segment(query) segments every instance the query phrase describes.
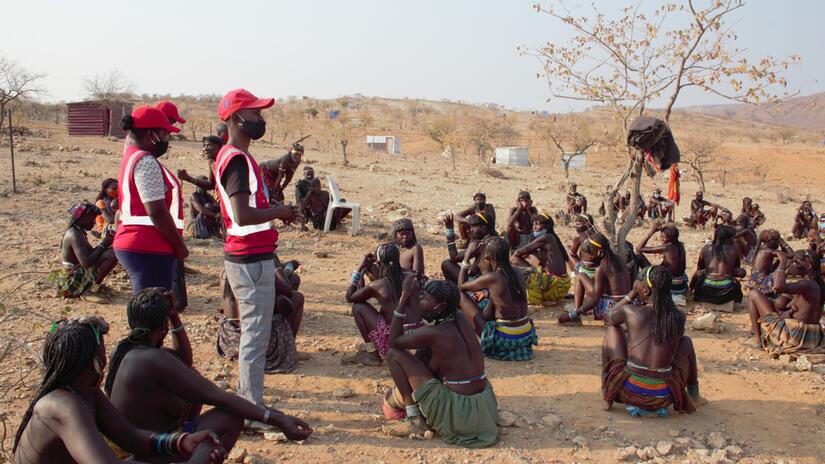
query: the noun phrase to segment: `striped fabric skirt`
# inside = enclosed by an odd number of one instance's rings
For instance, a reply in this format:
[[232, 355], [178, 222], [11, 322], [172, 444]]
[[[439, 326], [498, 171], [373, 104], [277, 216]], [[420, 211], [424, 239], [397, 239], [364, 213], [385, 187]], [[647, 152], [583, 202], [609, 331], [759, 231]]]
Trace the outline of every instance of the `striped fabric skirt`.
[[499, 360], [510, 361], [525, 361], [533, 359], [533, 345], [538, 345], [538, 339], [533, 322], [530, 318], [523, 318], [523, 324], [516, 326], [504, 325], [502, 320], [488, 321], [483, 330], [481, 340], [482, 351], [486, 357]]

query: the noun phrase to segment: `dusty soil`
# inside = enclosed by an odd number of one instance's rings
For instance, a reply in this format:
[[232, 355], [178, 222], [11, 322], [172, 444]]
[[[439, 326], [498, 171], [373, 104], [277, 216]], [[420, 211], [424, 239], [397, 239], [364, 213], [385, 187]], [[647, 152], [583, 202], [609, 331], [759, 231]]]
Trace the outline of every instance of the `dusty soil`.
[[[688, 330], [697, 348], [702, 393], [711, 402], [694, 415], [674, 415], [667, 419], [633, 420], [619, 405], [607, 412], [599, 395], [601, 326], [591, 321], [580, 328], [562, 328], [554, 322], [560, 308], [531, 309], [541, 339], [533, 361], [522, 363], [487, 361], [486, 368], [502, 409], [515, 414], [516, 426], [502, 428], [502, 441], [491, 449], [471, 451], [446, 445], [439, 440], [417, 441], [385, 437], [381, 432], [380, 392], [392, 382], [385, 368], [341, 366], [341, 358], [360, 340], [343, 298], [349, 274], [365, 251], [373, 249], [394, 218], [404, 212], [386, 202], [401, 203], [418, 228], [419, 241], [424, 245], [428, 273], [435, 276], [447, 252], [435, 217], [441, 211], [470, 203], [471, 193], [481, 188], [503, 217], [520, 189], [530, 189], [538, 207], [553, 211], [561, 205], [567, 182], [550, 168], [502, 168], [505, 180], [478, 175], [474, 163], [459, 161], [460, 174], [451, 172], [449, 160], [432, 155], [393, 159], [378, 155], [353, 157], [350, 166], [341, 166], [339, 154], [308, 150], [306, 158], [320, 176], [334, 175], [348, 200], [362, 203], [363, 232], [354, 238], [341, 231], [326, 235], [283, 228], [279, 250], [282, 259], [300, 259], [307, 313], [298, 340], [298, 350], [309, 355], [293, 374], [266, 377], [266, 399], [275, 407], [306, 419], [317, 431], [306, 443], [275, 443], [244, 435], [238, 444], [262, 463], [290, 459], [300, 462], [613, 462], [621, 446], [647, 447], [667, 440], [674, 448], [663, 460], [700, 462], [704, 453], [719, 463], [724, 453], [734, 462], [774, 462], [780, 459], [813, 462], [825, 461], [823, 378], [740, 346], [739, 339], [747, 334], [747, 316], [741, 312], [721, 317], [729, 331], [718, 335]], [[117, 293], [106, 301], [57, 299], [44, 273], [57, 267], [57, 250], [69, 204], [76, 199], [93, 199], [103, 178], [117, 175], [122, 142], [98, 138], [70, 138], [54, 126], [51, 133], [22, 140], [17, 156], [18, 194], [12, 194], [6, 146], [0, 164], [0, 222], [4, 235], [0, 264], [0, 413], [9, 428], [2, 445], [9, 451], [14, 431], [39, 379], [38, 358], [47, 324], [67, 314], [100, 314], [110, 321], [109, 349], [126, 333], [125, 307], [130, 287], [122, 269], [108, 280]], [[768, 225], [787, 233], [796, 202], [780, 202], [789, 195], [797, 201], [809, 195], [821, 209], [822, 187], [814, 183], [825, 167], [824, 151], [793, 145], [778, 147], [739, 144], [726, 147], [739, 184], [709, 185], [706, 197], [737, 211], [743, 194], [752, 196], [768, 215]], [[189, 239], [188, 284], [190, 305], [184, 316], [195, 350], [196, 366], [205, 376], [235, 385], [236, 365], [215, 356], [215, 312], [219, 305], [218, 277], [223, 265], [221, 243]], [[596, 210], [600, 193], [617, 175], [618, 161], [606, 161], [584, 173], [571, 174]], [[174, 169], [185, 168], [193, 174], [207, 171], [196, 144], [176, 142], [163, 162]], [[766, 185], [751, 185], [749, 163], [774, 161], [783, 160], [768, 176]], [[683, 230], [691, 262], [710, 232]], [[253, 152], [259, 161], [281, 155], [282, 149], [260, 144]], [[803, 174], [804, 191], [790, 192], [786, 183], [790, 174]], [[685, 178], [682, 197], [691, 197], [697, 186]], [[333, 390], [350, 388], [355, 395], [336, 399]], [[558, 226], [559, 235], [567, 242], [573, 229]], [[683, 201], [677, 217], [686, 216], [689, 206]], [[328, 258], [313, 257], [314, 250], [326, 250]], [[646, 178], [643, 190], [650, 193], [653, 183]], [[636, 229], [630, 239], [637, 240], [643, 230]], [[713, 455], [715, 447], [734, 446]]]

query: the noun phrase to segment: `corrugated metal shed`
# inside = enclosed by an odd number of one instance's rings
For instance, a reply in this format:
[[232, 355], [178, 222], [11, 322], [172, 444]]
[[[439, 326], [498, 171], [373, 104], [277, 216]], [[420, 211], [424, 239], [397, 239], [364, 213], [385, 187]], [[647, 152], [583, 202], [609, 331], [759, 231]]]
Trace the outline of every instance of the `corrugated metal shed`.
[[125, 133], [120, 127], [121, 117], [132, 112], [132, 104], [127, 102], [113, 102], [107, 105], [101, 102], [88, 101], [86, 102], [76, 102], [67, 104], [68, 110], [68, 128], [70, 136], [109, 136], [124, 137]]

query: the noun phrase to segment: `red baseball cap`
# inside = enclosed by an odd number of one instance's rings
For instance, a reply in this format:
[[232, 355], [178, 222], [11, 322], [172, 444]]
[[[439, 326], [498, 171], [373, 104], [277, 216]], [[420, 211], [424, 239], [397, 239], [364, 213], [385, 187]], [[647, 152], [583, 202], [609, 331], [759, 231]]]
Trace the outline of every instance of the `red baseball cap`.
[[131, 114], [133, 121], [133, 127], [140, 129], [163, 129], [171, 133], [179, 133], [180, 129], [170, 124], [166, 115], [160, 109], [146, 105], [135, 108]]
[[173, 103], [169, 101], [160, 101], [156, 106], [156, 108], [162, 111], [167, 117], [173, 119], [179, 124], [183, 124], [187, 121], [181, 117], [178, 110], [177, 106]]
[[258, 98], [248, 91], [244, 89], [236, 89], [228, 92], [220, 101], [217, 110], [218, 116], [222, 121], [226, 121], [231, 115], [240, 110], [245, 109], [261, 109], [268, 108], [274, 105], [275, 101], [273, 98], [263, 99]]

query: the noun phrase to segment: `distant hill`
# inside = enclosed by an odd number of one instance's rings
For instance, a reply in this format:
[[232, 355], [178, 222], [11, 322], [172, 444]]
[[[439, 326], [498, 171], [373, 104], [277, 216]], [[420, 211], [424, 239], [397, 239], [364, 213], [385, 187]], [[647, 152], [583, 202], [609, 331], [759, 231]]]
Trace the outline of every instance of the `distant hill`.
[[825, 92], [794, 98], [782, 103], [759, 106], [740, 104], [697, 106], [682, 108], [681, 111], [700, 113], [710, 115], [737, 120], [747, 121], [805, 129], [825, 129]]

